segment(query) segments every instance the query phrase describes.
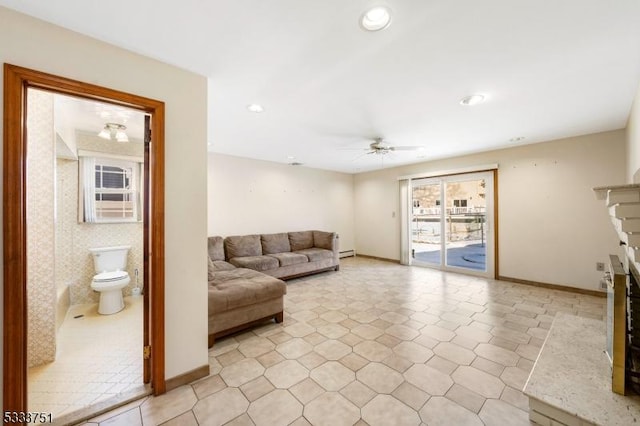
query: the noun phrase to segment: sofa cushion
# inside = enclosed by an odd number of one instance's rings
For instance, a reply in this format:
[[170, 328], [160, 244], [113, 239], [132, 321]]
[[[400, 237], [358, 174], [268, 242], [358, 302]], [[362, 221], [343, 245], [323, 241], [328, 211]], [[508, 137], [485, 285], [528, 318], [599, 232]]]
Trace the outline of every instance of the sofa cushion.
[[332, 251], [324, 249], [316, 248], [305, 249], [296, 251], [295, 253], [304, 255], [308, 257], [310, 262], [318, 261], [326, 259], [332, 259], [334, 255]]
[[273, 257], [269, 256], [246, 256], [244, 257], [235, 257], [230, 259], [229, 262], [237, 267], [242, 268], [246, 268], [251, 269], [257, 271], [264, 271], [279, 268], [279, 263], [277, 259]]
[[212, 261], [224, 261], [225, 257], [223, 241], [224, 241], [222, 237], [218, 236], [208, 237], [208, 252], [209, 256]]
[[279, 233], [277, 234], [265, 234], [261, 235], [262, 253], [266, 255], [278, 253], [291, 252], [291, 247], [289, 242], [288, 233]]
[[238, 268], [230, 271], [223, 271], [216, 273], [216, 277], [214, 281], [209, 282], [209, 294], [208, 301], [210, 313], [225, 312], [233, 309], [260, 303], [272, 299], [282, 297], [286, 292], [286, 285], [283, 281], [261, 273], [246, 269]]
[[227, 259], [230, 259], [238, 257], [254, 256], [258, 256], [262, 255], [262, 248], [259, 235], [248, 235], [244, 236], [231, 236], [224, 239], [224, 243]]
[[309, 259], [306, 255], [297, 253], [286, 252], [284, 253], [277, 253], [267, 255], [273, 257], [277, 259], [280, 267], [288, 266], [303, 263], [308, 263]]
[[313, 231], [314, 247], [319, 248], [330, 250], [333, 250], [333, 245], [335, 233], [330, 232], [318, 231]]
[[233, 265], [225, 261], [219, 260], [215, 260], [217, 261], [212, 261], [213, 267], [214, 272], [222, 271], [226, 271], [235, 269], [237, 268]]
[[300, 232], [289, 232], [288, 235], [291, 248], [291, 251], [297, 251], [314, 247], [313, 235], [313, 231], [302, 231]]
[[215, 276], [214, 275], [216, 271], [213, 262], [209, 256], [208, 259], [208, 279], [209, 281], [213, 280]]

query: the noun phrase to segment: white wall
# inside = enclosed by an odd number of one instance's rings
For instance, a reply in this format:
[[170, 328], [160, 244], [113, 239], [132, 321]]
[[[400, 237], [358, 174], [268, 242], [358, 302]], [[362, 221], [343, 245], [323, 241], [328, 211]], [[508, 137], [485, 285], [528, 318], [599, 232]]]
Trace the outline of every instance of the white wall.
[[640, 183], [640, 87], [639, 87], [632, 106], [626, 129], [627, 165], [627, 183]]
[[206, 78], [124, 50], [0, 7], [0, 62], [9, 63], [156, 99], [166, 102], [166, 170], [165, 243], [166, 307], [165, 315], [166, 343], [166, 377], [169, 378], [208, 364], [207, 346], [206, 249], [206, 210], [207, 82]]
[[349, 174], [327, 171], [266, 161], [262, 161], [210, 153], [208, 172], [208, 236], [219, 235], [223, 236], [283, 232], [314, 229], [338, 232], [340, 237], [340, 251], [354, 249], [353, 176]]
[[499, 164], [498, 181], [499, 211], [499, 274], [508, 277], [596, 290], [602, 273], [595, 270], [595, 263], [607, 261], [609, 253], [619, 254], [616, 236], [602, 202], [596, 200], [591, 188], [595, 186], [625, 183], [625, 131], [609, 132], [530, 145], [356, 175], [355, 181], [356, 248], [358, 253], [399, 260], [400, 252], [399, 191], [398, 176], [495, 163]]

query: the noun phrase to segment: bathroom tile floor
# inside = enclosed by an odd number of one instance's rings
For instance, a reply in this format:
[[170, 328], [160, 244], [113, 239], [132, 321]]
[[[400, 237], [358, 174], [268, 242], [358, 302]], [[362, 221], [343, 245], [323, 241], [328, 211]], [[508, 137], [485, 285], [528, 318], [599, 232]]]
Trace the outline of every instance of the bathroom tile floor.
[[603, 319], [606, 299], [602, 298], [359, 258], [348, 258], [341, 261], [341, 270], [290, 281], [285, 301], [285, 321], [281, 324], [271, 323], [218, 341], [209, 352], [210, 376], [157, 397], [146, 397], [90, 420], [88, 424], [131, 425], [352, 425], [529, 425], [527, 399], [521, 392], [556, 312], [569, 312], [575, 315]]
[[128, 393], [138, 388], [143, 392], [142, 379], [142, 298], [126, 297], [125, 302], [125, 309], [116, 314], [105, 316], [97, 313], [97, 304], [71, 305], [57, 335], [57, 353], [55, 362], [29, 369], [28, 374], [28, 402], [30, 411], [49, 412], [56, 418], [124, 393]]

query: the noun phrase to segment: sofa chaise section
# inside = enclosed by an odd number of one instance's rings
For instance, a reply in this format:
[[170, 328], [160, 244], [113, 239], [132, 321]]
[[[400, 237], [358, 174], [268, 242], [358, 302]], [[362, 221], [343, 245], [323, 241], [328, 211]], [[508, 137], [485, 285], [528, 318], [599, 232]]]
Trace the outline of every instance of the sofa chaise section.
[[267, 320], [274, 319], [278, 324], [283, 321], [284, 304], [283, 300], [286, 293], [286, 284], [281, 280], [251, 269], [239, 268], [225, 261], [222, 237], [210, 237], [208, 243], [209, 261], [208, 306], [208, 346], [212, 347], [216, 338], [224, 336]]

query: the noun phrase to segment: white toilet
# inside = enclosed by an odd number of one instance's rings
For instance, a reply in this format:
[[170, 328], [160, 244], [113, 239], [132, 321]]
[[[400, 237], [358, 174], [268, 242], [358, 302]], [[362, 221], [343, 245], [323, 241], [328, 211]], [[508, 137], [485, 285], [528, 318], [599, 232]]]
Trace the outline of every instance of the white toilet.
[[89, 249], [92, 254], [96, 273], [91, 283], [91, 288], [96, 291], [100, 292], [100, 296], [98, 312], [104, 315], [114, 314], [120, 311], [124, 308], [122, 289], [130, 282], [130, 278], [126, 269], [127, 257], [130, 246], [114, 246], [110, 247], [91, 248]]

